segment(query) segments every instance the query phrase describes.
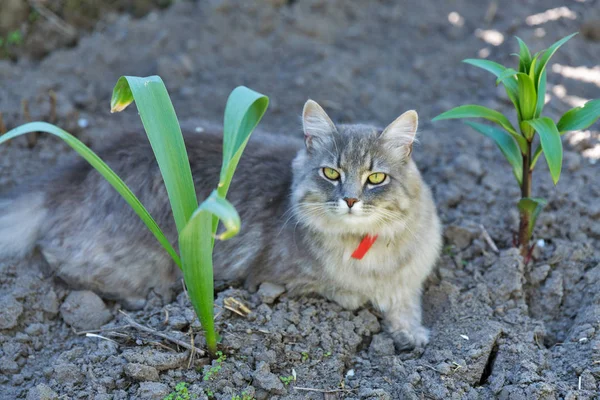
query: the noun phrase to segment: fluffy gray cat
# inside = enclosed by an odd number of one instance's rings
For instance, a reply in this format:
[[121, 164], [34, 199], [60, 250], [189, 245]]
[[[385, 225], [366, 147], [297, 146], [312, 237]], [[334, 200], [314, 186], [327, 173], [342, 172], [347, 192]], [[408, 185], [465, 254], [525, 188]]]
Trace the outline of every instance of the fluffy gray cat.
[[[240, 234], [231, 240], [217, 243], [215, 249], [215, 280], [243, 280], [251, 290], [264, 281], [284, 284], [291, 293], [319, 293], [350, 310], [370, 302], [385, 315], [387, 327], [399, 349], [408, 349], [428, 343], [428, 331], [421, 323], [421, 287], [437, 260], [441, 245], [440, 225], [430, 190], [423, 182], [411, 155], [417, 124], [417, 112], [407, 111], [383, 130], [364, 125], [335, 125], [316, 102], [309, 100], [303, 110], [304, 145], [301, 138], [257, 133], [251, 139], [241, 160], [228, 197], [240, 213], [243, 226]], [[106, 298], [119, 300], [133, 308], [142, 306], [151, 289], [168, 300], [180, 277], [180, 272], [153, 236], [115, 190], [84, 161], [54, 171], [41, 181], [21, 188], [0, 200], [0, 259], [24, 256], [37, 246], [57, 276], [74, 287], [94, 290]], [[145, 205], [174, 244], [177, 236], [164, 185], [150, 146], [144, 135], [127, 135], [99, 155], [118, 173]], [[216, 187], [222, 155], [222, 138], [219, 131], [185, 136], [199, 199], [204, 198]]]

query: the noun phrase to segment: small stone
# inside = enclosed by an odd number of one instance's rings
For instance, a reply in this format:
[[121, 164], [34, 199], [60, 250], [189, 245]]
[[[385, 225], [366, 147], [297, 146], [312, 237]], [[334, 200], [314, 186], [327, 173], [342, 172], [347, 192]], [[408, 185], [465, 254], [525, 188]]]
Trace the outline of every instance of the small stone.
[[10, 329], [16, 326], [19, 318], [23, 311], [23, 307], [21, 303], [15, 299], [12, 295], [8, 295], [0, 297], [0, 330], [6, 329]]
[[449, 225], [444, 232], [444, 236], [448, 244], [454, 245], [458, 249], [464, 249], [470, 245], [476, 237], [477, 238], [481, 233], [481, 227], [474, 222], [470, 221], [463, 221], [459, 224]]
[[265, 282], [260, 285], [259, 291], [258, 289], [258, 294], [262, 302], [266, 304], [271, 304], [282, 294], [286, 291], [285, 287], [280, 285], [267, 282]]
[[60, 308], [61, 315], [64, 321], [69, 325], [80, 330], [86, 330], [97, 329], [112, 319], [112, 315], [100, 297], [91, 291], [73, 291], [67, 297]]
[[153, 367], [141, 364], [135, 363], [130, 363], [124, 366], [124, 373], [131, 378], [140, 381], [159, 381], [159, 374], [157, 369]]
[[266, 391], [276, 394], [284, 394], [285, 390], [284, 386], [280, 379], [274, 374], [270, 372], [269, 365], [264, 362], [259, 362], [259, 363], [253, 375], [253, 384], [257, 387]]
[[123, 352], [123, 357], [129, 362], [151, 366], [160, 371], [178, 368], [181, 365], [187, 361], [188, 357], [187, 353], [171, 353], [158, 351], [150, 349], [145, 349], [141, 351], [127, 350]]
[[5, 374], [15, 374], [19, 372], [20, 368], [18, 364], [13, 360], [5, 356], [5, 357], [0, 358], [0, 373]]
[[474, 156], [463, 153], [454, 159], [454, 167], [456, 170], [464, 172], [473, 176], [478, 177], [482, 176], [484, 172], [480, 161]]
[[161, 383], [155, 382], [141, 382], [138, 391], [138, 398], [143, 399], [157, 400], [161, 400], [169, 395], [169, 389], [167, 385]]
[[59, 398], [58, 394], [53, 391], [50, 387], [44, 384], [39, 384], [29, 390], [27, 395], [26, 400], [56, 400]]
[[391, 356], [395, 355], [395, 347], [393, 339], [386, 333], [382, 333], [380, 334], [374, 335], [369, 348], [369, 353], [373, 356]]
[[70, 363], [66, 363], [57, 365], [54, 369], [54, 373], [53, 377], [61, 384], [75, 385], [84, 381], [85, 377], [80, 368], [74, 364]]
[[25, 333], [26, 333], [31, 336], [38, 336], [44, 333], [47, 329], [46, 325], [39, 323], [32, 323], [25, 329]]

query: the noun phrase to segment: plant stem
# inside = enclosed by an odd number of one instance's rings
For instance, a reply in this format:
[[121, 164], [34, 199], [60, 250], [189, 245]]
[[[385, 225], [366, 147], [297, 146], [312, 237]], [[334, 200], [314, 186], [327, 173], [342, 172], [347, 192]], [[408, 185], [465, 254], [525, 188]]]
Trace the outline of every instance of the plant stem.
[[[523, 158], [523, 176], [521, 188], [521, 197], [526, 198], [531, 197], [531, 192], [532, 172], [530, 167], [531, 161], [531, 142], [528, 140], [527, 151]], [[519, 233], [519, 242], [521, 254], [524, 258], [527, 256], [529, 249], [530, 235], [528, 234], [529, 216], [526, 212], [521, 212], [520, 216]]]

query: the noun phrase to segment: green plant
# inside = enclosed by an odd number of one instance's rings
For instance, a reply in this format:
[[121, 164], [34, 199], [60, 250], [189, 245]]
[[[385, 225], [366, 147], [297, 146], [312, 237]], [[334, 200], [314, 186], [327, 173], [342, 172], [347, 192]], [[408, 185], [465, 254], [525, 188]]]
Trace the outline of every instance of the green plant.
[[233, 395], [231, 399], [232, 400], [254, 400], [254, 397], [250, 395], [245, 392], [242, 392], [241, 395]]
[[204, 374], [203, 380], [207, 381], [207, 380], [211, 379], [221, 370], [223, 361], [225, 361], [227, 357], [221, 351], [217, 351], [216, 354], [217, 358], [213, 361], [213, 365], [211, 366], [205, 375]]
[[11, 45], [18, 46], [22, 44], [23, 42], [23, 35], [21, 31], [19, 30], [14, 30], [16, 31], [9, 32], [6, 38], [6, 45]]
[[292, 375], [288, 375], [290, 376], [280, 376], [280, 380], [281, 380], [283, 384], [287, 386], [288, 385], [292, 382], [295, 381], [295, 377]]
[[[233, 90], [228, 99], [224, 115], [223, 159], [218, 187], [199, 206], [197, 200], [189, 162], [181, 130], [174, 109], [163, 81], [157, 76], [145, 77], [121, 77], [114, 88], [111, 103], [111, 112], [121, 111], [135, 101], [145, 130], [151, 144], [165, 184], [179, 236], [179, 256], [160, 228], [139, 200], [116, 174], [91, 150], [71, 134], [53, 125], [42, 122], [32, 122], [13, 129], [0, 137], [0, 144], [18, 136], [31, 132], [46, 132], [61, 138], [95, 168], [121, 195], [143, 221], [159, 242], [182, 270], [190, 298], [205, 332], [208, 349], [212, 356], [216, 354], [217, 337], [213, 319], [213, 276], [212, 253], [215, 239], [226, 240], [236, 235], [240, 227], [240, 219], [235, 209], [225, 198], [239, 160], [251, 134], [267, 109], [268, 98], [245, 87], [239, 87]], [[219, 219], [223, 224], [225, 231], [216, 235]]]
[[[546, 87], [546, 69], [548, 62], [557, 49], [576, 34], [572, 34], [558, 41], [548, 48], [533, 55], [525, 43], [517, 37], [520, 50], [516, 55], [519, 59], [518, 70], [507, 68], [492, 61], [480, 59], [466, 59], [464, 62], [483, 69], [497, 76], [496, 84], [503, 84], [507, 94], [515, 108], [518, 124], [516, 130], [506, 116], [497, 111], [478, 105], [462, 105], [439, 115], [432, 120], [472, 118], [483, 118], [496, 123], [499, 127], [469, 121], [465, 123], [480, 133], [494, 140], [505, 157], [512, 167], [513, 173], [521, 189], [521, 198], [518, 204], [520, 215], [518, 242], [523, 256], [527, 259], [530, 253], [529, 245], [536, 220], [546, 203], [544, 199], [531, 196], [532, 172], [541, 154], [545, 156], [553, 182], [556, 185], [560, 177], [563, 153], [562, 148], [561, 135], [568, 131], [584, 129], [593, 124], [600, 115], [600, 100], [591, 100], [583, 106], [572, 109], [565, 113], [557, 123], [548, 117], [541, 116], [545, 101]], [[536, 150], [532, 151], [536, 137], [535, 132], [539, 138]]]
[[304, 362], [308, 361], [310, 357], [308, 352], [302, 352], [301, 355], [301, 361]]
[[189, 392], [187, 386], [188, 384], [185, 382], [179, 382], [176, 386], [174, 391], [170, 393], [170, 394], [163, 398], [163, 400], [191, 400], [197, 397], [195, 395], [193, 397]]

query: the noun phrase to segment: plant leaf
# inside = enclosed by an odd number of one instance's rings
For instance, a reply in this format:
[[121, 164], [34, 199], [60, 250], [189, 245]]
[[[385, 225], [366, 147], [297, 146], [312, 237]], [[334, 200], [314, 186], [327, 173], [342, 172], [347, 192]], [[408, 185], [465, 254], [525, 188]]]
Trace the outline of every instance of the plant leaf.
[[161, 78], [157, 76], [141, 77], [122, 76], [114, 87], [111, 103], [111, 111], [122, 111], [131, 101], [135, 101], [144, 127], [158, 163], [168, 194], [178, 232], [181, 231], [196, 208], [198, 204], [189, 161], [183, 138], [176, 114], [166, 88]]
[[537, 103], [537, 97], [533, 80], [530, 76], [524, 73], [518, 73], [517, 75], [519, 91], [519, 103], [521, 112], [521, 116], [523, 120], [528, 120], [533, 118], [535, 114]]
[[585, 129], [592, 125], [600, 116], [600, 99], [588, 101], [583, 107], [576, 107], [566, 112], [560, 119], [557, 125], [558, 129], [562, 134], [568, 131], [580, 130]]
[[485, 118], [500, 125], [509, 132], [516, 134], [516, 130], [505, 116], [499, 112], [480, 105], [464, 105], [452, 109], [441, 114], [435, 117], [432, 121], [437, 121], [447, 119], [476, 118]]
[[520, 50], [519, 53], [520, 64], [519, 67], [519, 72], [528, 73], [532, 58], [530, 51], [527, 46], [523, 40], [516, 36], [515, 37], [518, 42]]
[[530, 164], [530, 171], [534, 171], [533, 170], [539, 158], [542, 153], [542, 147], [540, 143], [536, 149], [532, 158], [532, 160]]
[[268, 106], [269, 98], [244, 86], [240, 86], [233, 90], [228, 99], [225, 111], [224, 124], [223, 163], [218, 191], [220, 196], [224, 198], [226, 195], [232, 178], [242, 153], [249, 139], [251, 134], [263, 116]]
[[470, 121], [465, 121], [465, 123], [480, 133], [494, 140], [501, 151], [507, 160], [511, 164], [515, 177], [520, 185], [522, 182], [523, 164], [522, 156], [519, 148], [511, 136], [502, 130], [494, 127]]
[[547, 84], [546, 69], [544, 69], [540, 77], [539, 81], [539, 85], [537, 89], [537, 100], [536, 109], [534, 117], [538, 118], [541, 114], [542, 111], [545, 104], [546, 84]]
[[522, 213], [528, 216], [527, 221], [528, 219], [528, 233], [527, 237], [531, 238], [534, 227], [538, 217], [543, 209], [547, 203], [545, 199], [539, 198], [522, 198], [518, 203], [518, 207], [521, 212]]
[[[498, 77], [506, 70], [505, 66], [496, 62], [488, 60], [482, 60], [474, 58], [466, 58], [463, 62], [485, 70], [490, 72]], [[514, 105], [518, 110], [519, 104], [517, 99], [518, 93], [517, 82], [509, 79], [504, 82], [504, 88], [506, 89], [506, 93]]]
[[561, 139], [557, 127], [551, 119], [546, 117], [526, 121], [524, 121], [536, 130], [539, 134], [542, 148], [554, 183], [556, 185], [560, 177], [562, 165], [563, 152]]
[[179, 244], [182, 260], [185, 266], [183, 270], [185, 283], [195, 310], [200, 320], [206, 335], [207, 346], [212, 355], [216, 353], [217, 337], [214, 327], [213, 311], [214, 293], [212, 252], [213, 248], [213, 218], [220, 219], [227, 230], [217, 238], [224, 240], [234, 236], [240, 231], [240, 218], [234, 207], [226, 200], [218, 196], [215, 189], [211, 194], [194, 212], [186, 225], [179, 234]]
[[498, 77], [496, 81], [496, 85], [500, 85], [498, 84], [503, 83], [510, 77], [514, 77], [513, 81], [517, 82], [515, 75], [517, 75], [519, 72], [511, 68], [506, 68]]
[[107, 180], [132, 208], [180, 268], [182, 264], [180, 258], [158, 225], [136, 196], [131, 191], [121, 179], [97, 154], [76, 138], [67, 132], [51, 124], [43, 122], [31, 122], [18, 127], [8, 132], [0, 137], [0, 144], [21, 135], [32, 132], [46, 132], [60, 138], [81, 156]]
[[540, 57], [535, 67], [535, 76], [536, 80], [535, 85], [538, 89], [541, 75], [545, 68], [549, 60], [558, 49], [560, 47], [569, 40], [579, 32], [577, 32], [563, 38], [556, 42], [543, 52]]

